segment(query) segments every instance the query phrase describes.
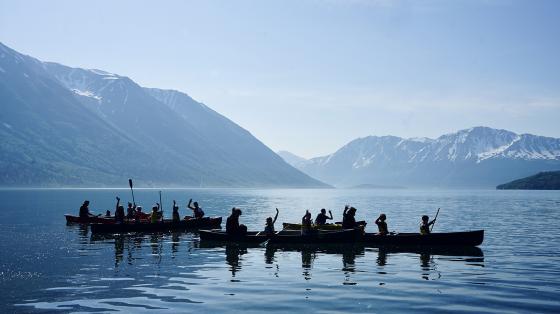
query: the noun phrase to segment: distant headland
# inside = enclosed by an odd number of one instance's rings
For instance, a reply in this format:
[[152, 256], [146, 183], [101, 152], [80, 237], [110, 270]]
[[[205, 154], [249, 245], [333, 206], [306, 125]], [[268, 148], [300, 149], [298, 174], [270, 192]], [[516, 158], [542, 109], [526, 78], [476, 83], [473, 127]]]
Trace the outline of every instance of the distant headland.
[[560, 171], [550, 171], [546, 172], [541, 172], [535, 175], [516, 180], [503, 184], [497, 186], [496, 189], [504, 190], [509, 189], [532, 190], [560, 190]]

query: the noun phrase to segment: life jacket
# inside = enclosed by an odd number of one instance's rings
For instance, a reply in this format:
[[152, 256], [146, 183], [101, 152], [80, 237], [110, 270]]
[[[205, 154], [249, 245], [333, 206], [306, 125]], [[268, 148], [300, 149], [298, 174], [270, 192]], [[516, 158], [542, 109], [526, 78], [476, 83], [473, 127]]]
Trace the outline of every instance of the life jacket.
[[151, 223], [157, 223], [159, 219], [159, 217], [160, 217], [158, 212], [152, 212], [151, 217]]

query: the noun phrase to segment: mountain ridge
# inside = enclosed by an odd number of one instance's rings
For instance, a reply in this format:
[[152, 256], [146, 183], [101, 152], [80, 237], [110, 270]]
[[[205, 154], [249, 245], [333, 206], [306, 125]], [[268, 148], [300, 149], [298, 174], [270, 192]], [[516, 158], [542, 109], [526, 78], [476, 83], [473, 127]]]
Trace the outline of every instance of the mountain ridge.
[[[265, 187], [326, 187], [328, 186], [304, 174], [286, 163], [265, 145], [237, 124], [181, 92], [142, 87], [128, 77], [101, 70], [74, 68], [51, 62], [44, 62], [22, 54], [0, 43], [0, 96], [4, 109], [0, 116], [0, 155], [0, 186], [119, 186], [130, 177], [135, 178], [140, 186]], [[176, 98], [174, 103], [162, 96], [171, 94]]]
[[408, 139], [395, 136], [371, 136], [361, 137], [351, 141], [329, 155], [312, 158], [302, 163], [294, 164], [297, 168], [310, 175], [335, 186], [351, 186], [365, 184], [429, 187], [493, 187], [498, 183], [540, 171], [555, 169], [560, 163], [560, 139], [529, 134], [518, 134], [506, 130], [479, 126], [439, 136], [435, 139], [423, 138], [412, 138]]

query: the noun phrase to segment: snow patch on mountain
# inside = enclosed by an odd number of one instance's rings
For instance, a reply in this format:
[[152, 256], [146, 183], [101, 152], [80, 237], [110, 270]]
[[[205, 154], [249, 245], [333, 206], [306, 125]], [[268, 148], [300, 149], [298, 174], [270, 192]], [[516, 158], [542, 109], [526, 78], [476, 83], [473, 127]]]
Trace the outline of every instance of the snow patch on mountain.
[[521, 136], [516, 136], [513, 140], [513, 141], [509, 143], [487, 151], [477, 154], [478, 159], [477, 164], [486, 159], [488, 159], [499, 155], [502, 154], [515, 143], [521, 140]]
[[74, 93], [81, 96], [93, 98], [99, 101], [102, 100], [102, 97], [95, 95], [93, 92], [89, 91], [83, 91], [76, 89], [71, 89]]

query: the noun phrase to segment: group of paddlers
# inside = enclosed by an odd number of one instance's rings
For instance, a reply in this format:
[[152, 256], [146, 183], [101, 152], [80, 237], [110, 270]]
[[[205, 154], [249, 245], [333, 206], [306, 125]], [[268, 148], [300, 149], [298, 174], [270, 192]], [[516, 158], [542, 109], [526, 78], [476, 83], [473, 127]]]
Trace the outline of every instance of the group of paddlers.
[[[115, 208], [114, 216], [111, 216], [111, 213], [108, 209], [105, 216], [114, 218], [115, 223], [123, 223], [126, 221], [135, 221], [133, 222], [149, 221], [152, 223], [163, 221], [163, 211], [160, 204], [156, 203], [152, 208], [151, 213], [146, 213], [142, 211], [142, 206], [138, 206], [134, 203], [129, 202], [125, 214], [125, 209], [123, 205], [120, 205], [120, 198], [116, 197], [117, 202]], [[186, 216], [182, 219], [203, 218], [204, 216], [204, 211], [199, 206], [197, 202], [192, 202], [191, 198], [186, 207], [193, 211], [193, 216]], [[79, 218], [99, 217], [101, 215], [93, 215], [89, 210], [89, 201], [85, 200], [79, 210]], [[179, 222], [181, 219], [179, 212], [179, 207], [174, 199], [173, 201], [172, 214], [172, 222]]]
[[[332, 212], [329, 209], [327, 216], [327, 211], [323, 207], [313, 222], [311, 212], [307, 209], [301, 221], [301, 229], [302, 235], [308, 235], [318, 231], [323, 226], [328, 225], [327, 220], [333, 220]], [[247, 233], [247, 227], [239, 222], [239, 218], [243, 212], [239, 209], [234, 207], [230, 215], [227, 219], [226, 226], [226, 233], [234, 235], [243, 235]], [[357, 209], [348, 205], [344, 208], [341, 228], [346, 229], [363, 228], [366, 222], [357, 222], [355, 218]], [[378, 228], [378, 235], [388, 235], [389, 233], [385, 214], [382, 214], [374, 221]], [[430, 221], [428, 216], [424, 215], [420, 226], [420, 234], [428, 234], [431, 232], [430, 227], [435, 223], [436, 219]], [[276, 207], [276, 213], [274, 218], [268, 217], [265, 224], [264, 233], [271, 234], [275, 232], [274, 225], [278, 216], [279, 211]]]
[[[142, 207], [129, 202], [125, 213], [124, 206], [120, 205], [120, 198], [116, 196], [117, 202], [115, 208], [114, 218], [116, 223], [123, 223], [126, 221], [132, 221], [136, 222], [145, 221], [156, 223], [163, 221], [163, 211], [160, 204], [156, 203], [152, 208], [151, 214], [142, 212]], [[333, 220], [332, 212], [329, 209], [327, 216], [327, 211], [323, 207], [313, 222], [311, 212], [307, 209], [301, 221], [301, 231], [303, 235], [308, 235], [313, 233], [320, 229], [323, 225], [328, 225], [327, 220]], [[226, 233], [233, 235], [245, 235], [247, 232], [247, 227], [238, 221], [242, 213], [241, 209], [233, 207], [226, 223]], [[357, 209], [346, 204], [343, 212], [342, 229], [364, 228], [366, 222], [357, 222], [355, 218]], [[186, 216], [182, 219], [199, 219], [204, 217], [204, 212], [197, 202], [192, 202], [191, 198], [187, 204], [187, 208], [193, 211], [193, 216]], [[389, 233], [386, 214], [381, 214], [375, 221], [379, 235], [388, 235]], [[275, 217], [267, 217], [263, 233], [273, 234], [275, 231], [274, 225], [278, 217], [279, 211], [277, 207]], [[437, 218], [430, 221], [428, 216], [424, 215], [420, 225], [420, 234], [428, 234], [431, 232], [430, 228], [435, 222]], [[96, 216], [89, 212], [89, 201], [85, 200], [79, 211], [80, 218], [86, 218]], [[181, 219], [179, 213], [179, 207], [174, 199], [173, 201], [172, 222], [179, 222]], [[107, 210], [106, 217], [111, 217], [111, 212]]]

